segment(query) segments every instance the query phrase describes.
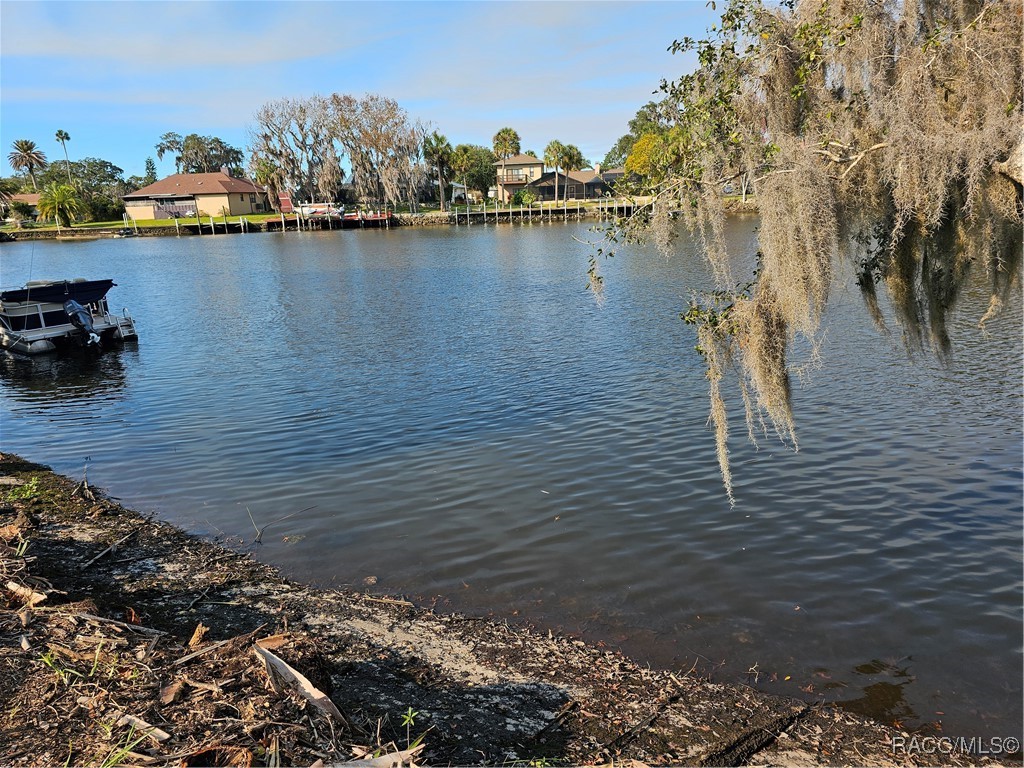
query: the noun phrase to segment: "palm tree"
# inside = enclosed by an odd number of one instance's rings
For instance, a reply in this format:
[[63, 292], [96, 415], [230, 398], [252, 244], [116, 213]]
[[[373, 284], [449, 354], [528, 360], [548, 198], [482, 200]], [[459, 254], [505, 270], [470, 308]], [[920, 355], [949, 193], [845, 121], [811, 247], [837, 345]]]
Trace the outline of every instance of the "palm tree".
[[500, 158], [502, 163], [501, 170], [501, 183], [499, 186], [504, 194], [505, 189], [504, 185], [505, 179], [505, 162], [508, 157], [518, 154], [520, 151], [520, 138], [517, 132], [508, 126], [499, 130], [493, 138], [493, 152]]
[[81, 203], [74, 188], [69, 185], [62, 185], [53, 184], [45, 189], [42, 193], [37, 206], [40, 214], [44, 219], [55, 219], [59, 228], [61, 225], [70, 227], [81, 207]]
[[468, 145], [460, 144], [453, 151], [451, 162], [452, 167], [457, 173], [462, 174], [465, 187], [465, 195], [467, 207], [469, 203], [468, 173], [472, 165], [472, 160], [471, 149]]
[[17, 183], [12, 179], [0, 179], [0, 211], [5, 213], [10, 207], [13, 200], [13, 196], [19, 192]]
[[72, 184], [72, 180], [70, 170], [70, 166], [66, 146], [66, 142], [70, 140], [70, 135], [62, 129], [59, 129], [56, 133], [55, 139], [61, 144], [65, 155], [67, 175], [69, 184]]
[[24, 170], [28, 172], [32, 180], [34, 189], [38, 190], [35, 173], [36, 169], [44, 169], [48, 164], [44, 153], [38, 149], [34, 141], [24, 139], [14, 141], [12, 145], [13, 150], [8, 156], [10, 164], [15, 171]]
[[425, 136], [423, 144], [423, 155], [426, 162], [436, 169], [439, 189], [441, 212], [447, 211], [445, 189], [446, 178], [452, 167], [453, 149], [445, 136], [435, 131], [431, 135]]
[[558, 199], [558, 172], [561, 164], [566, 153], [566, 146], [557, 140], [553, 140], [545, 147], [544, 154], [544, 161], [546, 165], [554, 168], [554, 180], [555, 184], [554, 193], [554, 200], [557, 205]]

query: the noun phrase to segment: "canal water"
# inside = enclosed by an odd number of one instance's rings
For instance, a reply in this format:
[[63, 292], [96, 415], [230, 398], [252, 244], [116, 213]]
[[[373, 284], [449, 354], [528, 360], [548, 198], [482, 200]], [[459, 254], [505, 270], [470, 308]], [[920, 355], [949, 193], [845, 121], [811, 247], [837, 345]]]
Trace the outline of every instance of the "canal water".
[[[677, 316], [694, 290], [709, 287], [708, 272], [686, 237], [670, 260], [642, 248], [625, 249], [602, 265], [608, 287], [602, 304], [585, 290], [589, 231], [583, 224], [551, 224], [3, 244], [0, 277], [5, 287], [44, 277], [114, 278], [111, 307], [130, 309], [141, 339], [93, 360], [0, 357], [0, 447], [90, 481], [135, 508], [258, 555], [297, 579], [414, 597], [422, 604], [560, 629], [628, 652], [652, 665], [707, 674], [814, 701], [842, 701], [855, 711], [911, 726], [941, 721], [944, 735], [1020, 736], [1022, 662], [1022, 320], [1019, 294], [985, 336], [974, 325], [985, 306], [983, 277], [970, 287], [952, 323], [954, 358], [945, 368], [927, 354], [906, 355], [896, 328], [889, 337], [873, 329], [851, 280], [836, 286], [821, 363], [796, 384], [797, 454], [770, 439], [749, 447], [737, 407], [732, 452], [737, 504], [730, 508], [722, 488], [707, 420], [706, 385], [692, 332]], [[737, 248], [751, 251], [756, 218], [731, 222], [728, 234]], [[273, 522], [257, 548], [249, 515], [261, 526]]]

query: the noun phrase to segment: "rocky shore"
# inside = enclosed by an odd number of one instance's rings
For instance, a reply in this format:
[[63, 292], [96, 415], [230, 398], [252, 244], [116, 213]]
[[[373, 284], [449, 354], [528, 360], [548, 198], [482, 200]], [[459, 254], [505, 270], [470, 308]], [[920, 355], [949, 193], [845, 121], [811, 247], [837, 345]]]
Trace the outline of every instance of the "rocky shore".
[[268, 565], [122, 507], [93, 488], [9, 454], [0, 458], [0, 698], [5, 704], [0, 725], [0, 765], [391, 765], [399, 761], [436, 765], [670, 764], [675, 765], [935, 765], [993, 764], [988, 758], [966, 754], [914, 753], [910, 735], [830, 706], [818, 706], [710, 681], [691, 670], [651, 670], [619, 654], [566, 637], [530, 632], [493, 621], [431, 612], [397, 597], [313, 588], [286, 580]]

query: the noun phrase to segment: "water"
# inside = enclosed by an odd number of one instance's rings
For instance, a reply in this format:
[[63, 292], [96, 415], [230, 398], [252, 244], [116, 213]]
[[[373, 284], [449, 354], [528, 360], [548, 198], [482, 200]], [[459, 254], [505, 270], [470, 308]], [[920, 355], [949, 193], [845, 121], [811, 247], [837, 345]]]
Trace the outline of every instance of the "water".
[[[0, 357], [1, 447], [78, 477], [88, 462], [89, 479], [133, 507], [239, 547], [253, 546], [252, 518], [268, 528], [257, 554], [298, 579], [408, 594], [427, 604], [565, 629], [660, 666], [704, 671], [810, 700], [840, 700], [859, 712], [912, 725], [942, 720], [945, 735], [1020, 736], [1022, 652], [1021, 302], [1018, 295], [986, 338], [973, 325], [985, 305], [980, 277], [951, 326], [957, 356], [947, 369], [874, 332], [854, 290], [837, 287], [822, 366], [795, 390], [800, 453], [763, 440], [759, 451], [743, 443], [743, 422], [734, 420], [733, 464], [738, 504], [730, 509], [722, 490], [706, 415], [706, 384], [691, 332], [677, 318], [692, 290], [709, 285], [706, 270], [685, 238], [671, 261], [636, 248], [602, 264], [609, 288], [603, 306], [584, 290], [588, 249], [571, 238], [590, 234], [574, 224], [488, 227], [5, 244], [0, 252], [3, 285], [47, 277], [114, 277], [111, 306], [129, 306], [141, 340], [93, 361]], [[729, 234], [739, 248], [751, 242], [754, 220], [736, 219]]]

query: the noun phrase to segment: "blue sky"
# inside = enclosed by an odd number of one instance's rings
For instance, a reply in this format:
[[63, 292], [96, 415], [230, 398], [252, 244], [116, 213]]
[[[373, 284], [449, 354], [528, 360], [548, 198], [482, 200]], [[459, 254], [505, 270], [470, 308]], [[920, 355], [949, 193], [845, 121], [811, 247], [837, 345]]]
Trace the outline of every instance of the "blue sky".
[[[77, 2], [2, 0], [0, 4], [0, 142], [5, 160], [14, 139], [33, 139], [52, 161], [64, 156], [54, 136], [58, 128], [70, 133], [70, 158], [97, 157], [113, 162], [130, 175], [143, 175], [145, 161], [164, 132], [212, 134], [245, 151], [252, 116], [263, 103], [284, 97], [376, 93], [396, 99], [411, 116], [430, 123], [452, 142], [489, 145], [496, 130], [509, 125], [519, 132], [524, 150], [541, 151], [552, 138], [579, 146], [586, 158], [600, 162], [640, 106], [652, 99], [662, 78], [673, 79], [693, 67], [692, 59], [666, 52], [673, 40], [702, 34], [715, 19], [703, 0], [667, 2], [563, 1], [501, 2], [210, 2], [192, 1]], [[173, 157], [157, 163], [159, 176], [174, 172]]]

